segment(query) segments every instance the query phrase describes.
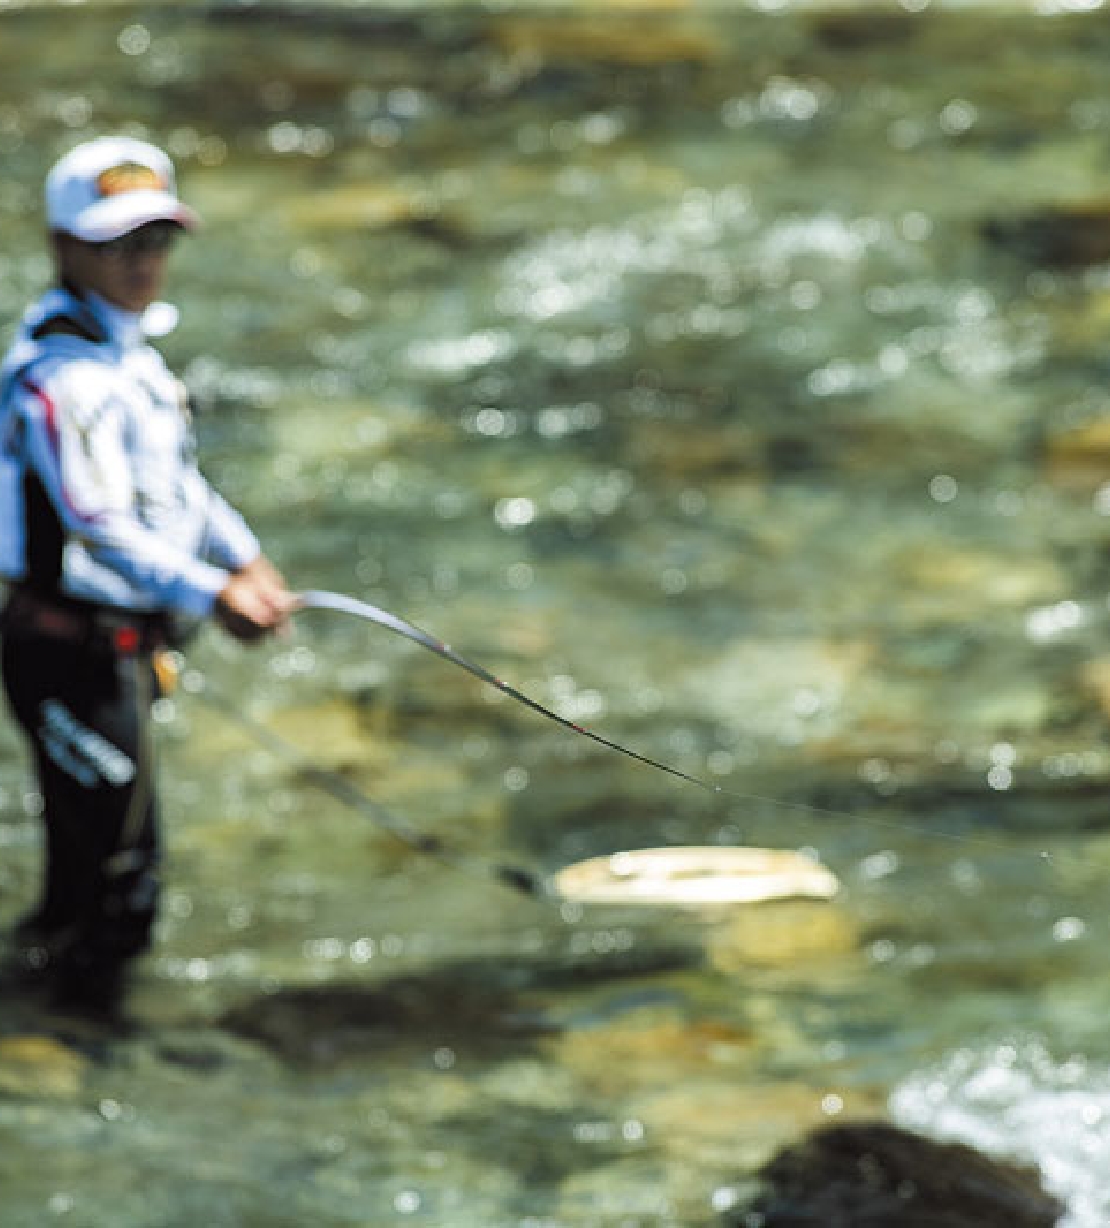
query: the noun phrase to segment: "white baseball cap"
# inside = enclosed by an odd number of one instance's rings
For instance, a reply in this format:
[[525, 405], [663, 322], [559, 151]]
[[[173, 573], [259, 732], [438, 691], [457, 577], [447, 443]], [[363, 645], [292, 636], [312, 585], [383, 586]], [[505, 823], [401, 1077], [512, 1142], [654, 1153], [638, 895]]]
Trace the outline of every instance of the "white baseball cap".
[[105, 242], [121, 236], [141, 226], [159, 220], [170, 220], [190, 229], [199, 224], [199, 217], [178, 199], [173, 164], [167, 155], [155, 146], [126, 136], [98, 138], [75, 147], [55, 164], [45, 180], [46, 217], [50, 228], [89, 242]]

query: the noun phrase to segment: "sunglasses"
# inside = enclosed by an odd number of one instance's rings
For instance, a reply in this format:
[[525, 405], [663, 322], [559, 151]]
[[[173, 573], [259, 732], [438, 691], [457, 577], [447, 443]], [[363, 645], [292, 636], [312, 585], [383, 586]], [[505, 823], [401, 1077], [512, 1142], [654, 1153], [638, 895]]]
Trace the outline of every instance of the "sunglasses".
[[111, 260], [123, 260], [150, 254], [161, 254], [169, 251], [181, 233], [181, 227], [172, 223], [146, 225], [112, 240], [92, 245], [99, 254]]

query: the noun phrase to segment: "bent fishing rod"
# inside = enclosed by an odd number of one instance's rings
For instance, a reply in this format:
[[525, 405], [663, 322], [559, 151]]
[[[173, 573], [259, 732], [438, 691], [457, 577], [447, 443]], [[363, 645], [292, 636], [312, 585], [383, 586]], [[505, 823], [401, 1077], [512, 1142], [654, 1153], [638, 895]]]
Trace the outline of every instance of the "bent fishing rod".
[[[309, 590], [298, 594], [296, 609], [326, 611], [344, 614], [381, 626], [425, 648], [547, 719], [610, 750], [718, 796], [743, 801], [769, 804], [815, 816], [853, 821], [904, 832], [911, 831], [927, 837], [998, 850], [1010, 851], [1000, 842], [984, 838], [922, 828], [909, 824], [756, 794], [731, 790], [623, 745], [561, 715], [504, 681], [481, 664], [461, 654], [448, 645], [409, 621], [373, 604], [347, 595], [325, 590]], [[1042, 849], [1037, 855], [1043, 860], [1051, 861], [1051, 853]]]
[[299, 594], [299, 608], [325, 610], [348, 614], [385, 627], [422, 646], [465, 670], [475, 677], [548, 719], [553, 721], [614, 751], [707, 790], [720, 793], [722, 789], [718, 786], [624, 746], [562, 716], [508, 684], [481, 665], [461, 654], [415, 625], [370, 603], [329, 591], [314, 590]]

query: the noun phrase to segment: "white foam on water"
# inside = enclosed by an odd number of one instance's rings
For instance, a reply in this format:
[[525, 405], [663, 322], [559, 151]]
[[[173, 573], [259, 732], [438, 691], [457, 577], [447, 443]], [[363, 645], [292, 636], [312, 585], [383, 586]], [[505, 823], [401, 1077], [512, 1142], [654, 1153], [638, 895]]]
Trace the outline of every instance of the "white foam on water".
[[989, 1154], [1038, 1164], [1046, 1188], [1066, 1203], [1068, 1212], [1060, 1228], [1103, 1228], [1110, 1223], [1110, 1070], [1078, 1055], [1059, 1061], [1036, 1039], [959, 1050], [934, 1067], [910, 1077], [895, 1090], [890, 1101], [891, 1115], [900, 1124], [938, 1137], [965, 1142]]

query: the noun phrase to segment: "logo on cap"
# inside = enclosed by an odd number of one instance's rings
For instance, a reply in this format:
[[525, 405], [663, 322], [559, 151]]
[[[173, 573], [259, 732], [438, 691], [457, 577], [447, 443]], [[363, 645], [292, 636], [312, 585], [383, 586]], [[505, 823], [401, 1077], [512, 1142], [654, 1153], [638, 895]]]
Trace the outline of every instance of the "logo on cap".
[[164, 178], [148, 165], [132, 162], [127, 162], [110, 168], [102, 172], [96, 179], [96, 187], [100, 197], [109, 197], [137, 190], [152, 190], [163, 191], [168, 189], [168, 185]]

